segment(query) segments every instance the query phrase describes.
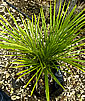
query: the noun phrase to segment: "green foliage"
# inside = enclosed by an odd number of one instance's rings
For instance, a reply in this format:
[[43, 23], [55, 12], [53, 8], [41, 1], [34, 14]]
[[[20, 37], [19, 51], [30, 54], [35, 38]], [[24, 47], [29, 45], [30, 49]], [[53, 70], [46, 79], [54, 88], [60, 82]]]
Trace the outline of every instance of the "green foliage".
[[[79, 29], [81, 29], [84, 25], [85, 27], [85, 14], [83, 13], [85, 10], [84, 8], [78, 15], [76, 15], [73, 19], [72, 16], [76, 8], [76, 4], [72, 11], [68, 14], [67, 14], [70, 1], [68, 4], [65, 13], [64, 10], [66, 1], [65, 3], [64, 1], [64, 5], [62, 9], [61, 8], [61, 1], [60, 4], [59, 11], [56, 19], [55, 11], [56, 12], [55, 7], [56, 9], [56, 0], [55, 1], [53, 16], [52, 13], [51, 3], [50, 6], [50, 23], [48, 27], [46, 25], [44, 13], [42, 8], [41, 7], [40, 14], [38, 17], [38, 21], [36, 18], [36, 15], [34, 15], [35, 22], [33, 22], [33, 17], [32, 15], [32, 20], [31, 22], [28, 18], [27, 21], [27, 22], [21, 17], [23, 25], [24, 25], [24, 29], [20, 27], [17, 23], [17, 22], [8, 9], [8, 11], [14, 22], [16, 26], [16, 28], [12, 27], [12, 26], [1, 14], [0, 17], [4, 20], [0, 20], [0, 22], [5, 28], [1, 27], [3, 31], [0, 31], [0, 35], [2, 35], [0, 38], [3, 41], [0, 41], [0, 48], [3, 49], [12, 49], [14, 53], [15, 52], [19, 53], [21, 54], [16, 54], [11, 56], [19, 56], [18, 59], [15, 60], [11, 63], [16, 64], [18, 64], [18, 66], [12, 67], [10, 68], [18, 68], [29, 67], [28, 69], [20, 71], [17, 75], [21, 75], [17, 78], [19, 79], [24, 76], [30, 73], [35, 72], [28, 82], [25, 86], [25, 89], [32, 80], [33, 78], [37, 76], [36, 81], [32, 90], [31, 95], [32, 95], [37, 83], [40, 78], [43, 72], [45, 76], [45, 85], [46, 95], [47, 101], [49, 101], [49, 91], [48, 74], [51, 75], [54, 80], [64, 89], [64, 88], [60, 83], [51, 70], [53, 68], [57, 69], [57, 64], [56, 66], [55, 62], [59, 64], [61, 67], [64, 66], [66, 66], [70, 71], [70, 68], [64, 64], [67, 63], [76, 67], [82, 71], [85, 72], [85, 67], [84, 65], [78, 63], [85, 63], [85, 60], [81, 60], [76, 57], [81, 54], [85, 54], [85, 53], [82, 53], [82, 51], [85, 51], [85, 49], [77, 50], [76, 49], [77, 47], [81, 47], [85, 45], [85, 43], [80, 43], [83, 40], [85, 40], [85, 37], [81, 37], [77, 39], [76, 37], [80, 34]], [[41, 17], [42, 24], [40, 27], [40, 19]], [[7, 37], [5, 34], [6, 32], [8, 35]], [[80, 44], [76, 45], [74, 44], [78, 43]], [[63, 13], [64, 11], [64, 15]]]

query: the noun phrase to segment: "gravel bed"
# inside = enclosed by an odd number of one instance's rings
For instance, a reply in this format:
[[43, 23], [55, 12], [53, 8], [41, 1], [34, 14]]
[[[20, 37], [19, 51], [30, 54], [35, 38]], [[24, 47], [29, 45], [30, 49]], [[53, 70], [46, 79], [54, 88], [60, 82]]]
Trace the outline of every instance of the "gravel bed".
[[[20, 71], [18, 69], [14, 69], [8, 68], [8, 67], [13, 64], [9, 64], [12, 59], [17, 57], [13, 57], [3, 56], [6, 54], [13, 54], [11, 53], [6, 50], [0, 49], [0, 88], [4, 91], [10, 96], [13, 101], [45, 101], [47, 100], [43, 97], [41, 98], [37, 98], [34, 94], [32, 97], [30, 96], [31, 90], [30, 91], [31, 84], [25, 89], [24, 90], [24, 85], [27, 83], [25, 82], [29, 79], [26, 77], [24, 77], [20, 79], [17, 82], [16, 80], [17, 78], [16, 73]], [[85, 101], [85, 73], [84, 73], [76, 68], [68, 64], [67, 64], [70, 68], [72, 70], [72, 74], [68, 74], [64, 72], [63, 71], [65, 86], [64, 84], [65, 89], [63, 93], [59, 96], [57, 98], [55, 97], [56, 98], [51, 100], [54, 101]], [[17, 6], [18, 8], [23, 7], [20, 9], [23, 9], [24, 5], [23, 5], [24, 3], [26, 7], [26, 5], [27, 1], [30, 1], [28, 2], [31, 6], [32, 4], [31, 8], [27, 8], [30, 9], [34, 7], [35, 7], [35, 4], [37, 5], [38, 1], [40, 3], [38, 7], [37, 6], [36, 7], [38, 10], [41, 5], [44, 5], [44, 9], [46, 6], [43, 4], [47, 3], [45, 1], [41, 2], [40, 2], [37, 0], [36, 1], [36, 4], [35, 2], [35, 0], [23, 0], [19, 1], [21, 0], [6, 0], [13, 4]], [[6, 10], [4, 6], [5, 6], [11, 9], [13, 14], [16, 18], [18, 21], [19, 17], [19, 16], [17, 12], [7, 5], [4, 2], [0, 1], [0, 14], [4, 15], [4, 17], [7, 17], [9, 21], [13, 25], [12, 19], [11, 19]], [[85, 55], [81, 55], [82, 59], [85, 59]], [[63, 68], [65, 70], [66, 70], [68, 69], [64, 67], [60, 67]], [[85, 33], [81, 33], [81, 35], [85, 35]], [[18, 23], [22, 26], [19, 20]], [[26, 11], [21, 10], [24, 12]], [[36, 13], [37, 15], [37, 10]], [[34, 5], [32, 5], [33, 3]], [[84, 52], [85, 54], [85, 51]]]

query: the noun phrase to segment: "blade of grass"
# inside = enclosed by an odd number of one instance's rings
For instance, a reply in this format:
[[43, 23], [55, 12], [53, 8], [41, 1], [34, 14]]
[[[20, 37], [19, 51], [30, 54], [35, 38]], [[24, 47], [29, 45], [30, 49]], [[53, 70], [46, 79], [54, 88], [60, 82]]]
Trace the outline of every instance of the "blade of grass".
[[46, 91], [45, 90], [46, 94], [47, 101], [51, 100], [50, 99], [49, 94], [49, 89], [48, 76], [48, 72], [46, 68], [45, 70], [45, 89]]
[[58, 84], [59, 85], [65, 90], [65, 88], [63, 87], [59, 81], [52, 72], [50, 68], [49, 69], [49, 73], [52, 77]]
[[40, 70], [41, 69], [40, 67], [37, 71], [27, 83], [25, 86], [25, 89], [28, 85], [36, 75]]
[[36, 83], [35, 83], [33, 88], [31, 92], [31, 97], [32, 95], [37, 83], [38, 82], [41, 75], [43, 71], [43, 69], [41, 69], [41, 70], [37, 79], [36, 78]]

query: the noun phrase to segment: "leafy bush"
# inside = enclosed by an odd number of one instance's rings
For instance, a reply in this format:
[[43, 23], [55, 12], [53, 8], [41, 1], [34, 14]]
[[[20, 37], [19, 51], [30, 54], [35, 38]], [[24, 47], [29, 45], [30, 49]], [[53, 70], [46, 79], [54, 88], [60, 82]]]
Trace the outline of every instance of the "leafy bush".
[[[1, 27], [3, 31], [0, 31], [0, 35], [2, 35], [0, 38], [1, 39], [0, 44], [0, 48], [3, 49], [9, 49], [9, 51], [16, 52], [20, 54], [10, 55], [8, 56], [19, 56], [19, 57], [11, 63], [16, 64], [18, 64], [18, 66], [10, 67], [13, 68], [19, 68], [28, 67], [28, 69], [18, 72], [17, 75], [21, 75], [18, 78], [18, 79], [34, 71], [34, 73], [25, 86], [25, 89], [35, 76], [36, 77], [36, 81], [33, 88], [31, 92], [31, 96], [32, 95], [37, 83], [40, 78], [40, 77], [43, 73], [45, 77], [45, 89], [47, 101], [49, 101], [49, 85], [48, 81], [49, 81], [48, 77], [48, 73], [64, 90], [64, 88], [52, 72], [52, 68], [54, 68], [57, 70], [58, 70], [57, 66], [65, 66], [70, 70], [70, 68], [64, 63], [67, 63], [76, 67], [82, 71], [85, 72], [84, 68], [85, 68], [82, 64], [78, 64], [80, 63], [84, 63], [85, 61], [77, 59], [78, 55], [83, 54], [81, 51], [85, 51], [85, 49], [77, 50], [75, 49], [78, 47], [84, 46], [85, 44], [85, 43], [80, 43], [81, 41], [85, 39], [85, 37], [81, 37], [77, 39], [76, 37], [80, 34], [79, 29], [81, 29], [85, 24], [85, 14], [83, 13], [85, 10], [84, 8], [77, 16], [73, 17], [75, 18], [72, 17], [77, 6], [76, 5], [68, 15], [68, 10], [70, 2], [68, 4], [65, 12], [64, 12], [65, 4], [66, 3], [65, 1], [62, 9], [61, 6], [61, 2], [60, 4], [59, 11], [56, 18], [55, 12], [56, 4], [56, 0], [55, 1], [53, 14], [52, 16], [52, 12], [51, 3], [50, 6], [50, 23], [48, 26], [46, 25], [44, 13], [42, 7], [41, 9], [38, 18], [34, 14], [34, 19], [32, 15], [32, 21], [28, 20], [30, 19], [24, 20], [23, 19], [21, 15], [21, 19], [24, 27], [24, 29], [20, 27], [17, 23], [17, 22], [8, 9], [8, 11], [14, 22], [16, 26], [16, 28], [11, 25], [4, 17], [5, 16], [0, 15], [0, 17], [4, 20], [0, 20], [0, 23], [3, 24], [4, 27], [0, 26]], [[79, 43], [78, 45], [74, 45], [77, 43]], [[41, 27], [40, 24], [40, 20], [41, 22]], [[58, 64], [58, 65], [55, 64], [55, 62]], [[7, 33], [8, 35], [4, 34]]]

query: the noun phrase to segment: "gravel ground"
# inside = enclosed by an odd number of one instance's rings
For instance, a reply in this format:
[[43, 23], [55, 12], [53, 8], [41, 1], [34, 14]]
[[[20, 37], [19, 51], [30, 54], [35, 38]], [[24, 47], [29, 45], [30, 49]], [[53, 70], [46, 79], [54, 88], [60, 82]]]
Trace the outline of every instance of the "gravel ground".
[[[45, 99], [43, 98], [37, 98], [34, 94], [31, 98], [30, 93], [31, 92], [30, 89], [31, 83], [25, 90], [24, 88], [24, 84], [26, 84], [26, 81], [23, 79], [28, 79], [25, 77], [23, 78], [18, 81], [16, 81], [17, 75], [16, 77], [16, 73], [19, 71], [16, 69], [8, 69], [4, 67], [9, 67], [9, 62], [13, 59], [11, 58], [15, 58], [17, 57], [12, 57], [2, 56], [5, 54], [12, 54], [7, 51], [2, 49], [0, 49], [0, 88], [4, 91], [9, 95], [10, 95], [12, 100], [15, 101], [45, 101]], [[65, 91], [59, 96], [56, 98], [55, 96], [55, 100], [53, 99], [52, 101], [80, 101], [85, 101], [85, 73], [83, 73], [83, 72], [68, 64], [72, 71], [72, 74], [71, 75], [66, 73], [63, 73], [64, 77], [64, 81], [65, 83], [64, 88], [65, 86]], [[8, 7], [7, 5], [0, 0], [0, 14], [1, 14], [9, 18], [8, 20], [13, 24], [12, 20], [11, 19], [8, 15], [4, 6]], [[11, 0], [7, 0], [9, 1], [18, 7], [22, 5], [22, 7], [21, 9], [23, 9], [24, 5], [21, 4], [25, 3], [23, 4], [26, 4], [27, 0], [15, 0], [15, 2]], [[10, 7], [10, 8], [12, 11], [15, 17], [16, 14], [16, 17], [17, 21], [19, 17], [17, 12]], [[46, 4], [44, 3], [46, 2], [42, 2], [41, 1], [39, 6], [41, 6], [41, 4]], [[33, 0], [32, 1], [32, 2], [29, 0], [30, 4], [34, 2]], [[82, 58], [85, 59], [85, 55], [83, 55]], [[63, 68], [66, 70], [67, 70], [64, 66]], [[20, 24], [20, 21], [17, 22]], [[37, 2], [39, 0], [36, 0]], [[37, 4], [37, 3], [36, 1], [36, 6]], [[33, 6], [32, 4], [31, 8]], [[85, 35], [85, 33], [82, 34]], [[43, 6], [46, 7], [45, 5]], [[34, 6], [35, 8], [35, 5]]]

